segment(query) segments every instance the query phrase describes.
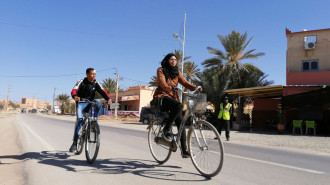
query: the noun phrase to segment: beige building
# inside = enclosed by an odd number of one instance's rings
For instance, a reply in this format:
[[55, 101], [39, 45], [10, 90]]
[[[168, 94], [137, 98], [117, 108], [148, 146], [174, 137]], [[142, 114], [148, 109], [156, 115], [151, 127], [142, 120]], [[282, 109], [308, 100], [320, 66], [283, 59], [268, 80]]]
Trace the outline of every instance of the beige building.
[[35, 98], [23, 98], [22, 97], [21, 108], [25, 108], [29, 110], [32, 109], [47, 109], [48, 106], [51, 105], [51, 104], [47, 102], [39, 101]]
[[[136, 86], [134, 87], [130, 87], [125, 91], [119, 91], [118, 94], [118, 102], [120, 106], [118, 110], [123, 112], [128, 111], [133, 112], [139, 114], [143, 106], [150, 106], [150, 101], [152, 100], [154, 91], [153, 87], [145, 86]], [[110, 96], [112, 102], [115, 102], [116, 93], [111, 91]]]
[[286, 28], [287, 46], [287, 69], [286, 67], [287, 75], [287, 85], [329, 85], [330, 83], [330, 29], [309, 30], [305, 30], [300, 32], [292, 32]]

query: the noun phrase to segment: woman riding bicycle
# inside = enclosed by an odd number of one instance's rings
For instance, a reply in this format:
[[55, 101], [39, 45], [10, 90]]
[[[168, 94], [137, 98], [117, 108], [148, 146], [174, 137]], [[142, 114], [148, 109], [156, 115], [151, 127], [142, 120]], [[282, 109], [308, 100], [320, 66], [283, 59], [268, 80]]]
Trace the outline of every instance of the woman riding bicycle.
[[[163, 98], [161, 106], [161, 111], [169, 111], [169, 117], [163, 130], [163, 136], [165, 140], [170, 141], [173, 139], [171, 131], [171, 125], [174, 120], [178, 130], [182, 121], [182, 113], [183, 107], [179, 100], [177, 91], [173, 91], [173, 88], [177, 86], [179, 82], [186, 88], [190, 90], [195, 90], [196, 86], [190, 83], [186, 80], [178, 69], [178, 63], [175, 54], [169, 52], [161, 62], [161, 67], [157, 69], [157, 88], [155, 91], [153, 98]], [[182, 158], [187, 158], [191, 156], [187, 150], [186, 133], [185, 128], [182, 133], [182, 136], [180, 140], [183, 151], [182, 152]]]

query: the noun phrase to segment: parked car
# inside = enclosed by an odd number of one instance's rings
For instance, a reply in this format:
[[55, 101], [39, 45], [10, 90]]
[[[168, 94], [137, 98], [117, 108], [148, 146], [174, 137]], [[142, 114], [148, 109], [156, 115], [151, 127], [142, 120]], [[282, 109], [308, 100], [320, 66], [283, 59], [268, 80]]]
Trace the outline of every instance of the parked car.
[[153, 114], [154, 115], [156, 114], [152, 112], [150, 107], [142, 107], [140, 115], [140, 119], [139, 122], [142, 122], [144, 124], [149, 124], [150, 122], [150, 118]]

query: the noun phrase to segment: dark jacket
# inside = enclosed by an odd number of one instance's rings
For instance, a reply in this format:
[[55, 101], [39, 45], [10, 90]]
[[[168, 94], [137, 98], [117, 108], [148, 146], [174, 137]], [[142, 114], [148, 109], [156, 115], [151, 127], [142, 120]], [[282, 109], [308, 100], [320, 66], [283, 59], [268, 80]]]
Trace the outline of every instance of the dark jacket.
[[95, 93], [96, 91], [101, 94], [103, 98], [104, 98], [107, 102], [110, 98], [108, 94], [96, 80], [92, 81], [94, 82], [89, 82], [86, 77], [84, 79], [77, 82], [73, 89], [71, 93], [73, 99], [76, 95], [77, 96], [81, 98], [85, 98], [91, 101], [95, 99]]

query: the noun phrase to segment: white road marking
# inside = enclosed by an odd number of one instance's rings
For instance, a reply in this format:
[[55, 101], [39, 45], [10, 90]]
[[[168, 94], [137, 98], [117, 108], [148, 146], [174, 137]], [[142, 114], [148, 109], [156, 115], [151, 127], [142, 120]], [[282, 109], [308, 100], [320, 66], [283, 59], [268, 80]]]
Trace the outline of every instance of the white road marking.
[[[276, 166], [280, 166], [281, 167], [293, 169], [307, 172], [312, 173], [320, 174], [324, 174], [324, 172], [313, 170], [301, 168], [293, 166], [281, 164], [280, 163], [276, 163], [267, 161], [261, 160], [245, 157], [229, 154], [226, 154], [225, 152], [225, 156], [233, 157], [242, 159], [247, 160], [263, 163]], [[211, 153], [220, 154], [219, 152], [214, 151], [210, 151]], [[196, 149], [198, 148], [194, 147], [192, 147]]]
[[235, 155], [229, 154], [225, 154], [225, 156], [228, 156], [242, 159], [258, 162], [267, 164], [276, 166], [280, 166], [281, 167], [293, 169], [307, 172], [312, 173], [320, 174], [324, 174], [324, 172], [313, 170], [301, 168], [287, 165], [277, 163], [261, 160], [245, 157], [243, 157]]
[[50, 151], [51, 150], [55, 150], [54, 148], [43, 139], [35, 132], [26, 124], [25, 123], [25, 122], [21, 120], [22, 126], [26, 128], [25, 129], [31, 133], [38, 141], [39, 139], [39, 141], [42, 145], [46, 147], [46, 149]]

